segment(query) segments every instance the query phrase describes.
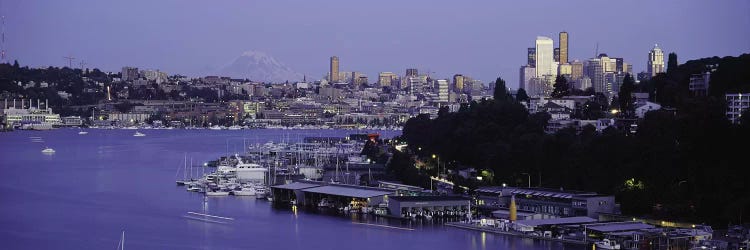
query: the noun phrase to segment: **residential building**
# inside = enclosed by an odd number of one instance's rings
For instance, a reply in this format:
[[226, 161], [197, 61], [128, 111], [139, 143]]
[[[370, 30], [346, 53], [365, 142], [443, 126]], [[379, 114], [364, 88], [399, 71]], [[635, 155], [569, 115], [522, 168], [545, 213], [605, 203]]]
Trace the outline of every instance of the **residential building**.
[[658, 103], [648, 102], [647, 100], [647, 102], [637, 105], [635, 109], [636, 117], [640, 118], [644, 118], [646, 113], [650, 111], [657, 110], [661, 109], [661, 105], [657, 104]]
[[711, 75], [710, 71], [707, 71], [701, 74], [695, 74], [690, 77], [689, 86], [689, 90], [696, 96], [706, 96], [709, 88], [710, 76]]
[[379, 74], [378, 81], [378, 85], [381, 87], [391, 87], [394, 79], [398, 77], [397, 76], [395, 73], [389, 72], [382, 72], [380, 73]]
[[727, 106], [726, 117], [733, 123], [740, 123], [742, 114], [744, 112], [750, 107], [750, 93], [737, 93], [735, 94], [727, 94], [725, 95]]
[[121, 75], [122, 81], [132, 81], [138, 78], [139, 77], [139, 73], [138, 68], [134, 67], [123, 67], [122, 70]]

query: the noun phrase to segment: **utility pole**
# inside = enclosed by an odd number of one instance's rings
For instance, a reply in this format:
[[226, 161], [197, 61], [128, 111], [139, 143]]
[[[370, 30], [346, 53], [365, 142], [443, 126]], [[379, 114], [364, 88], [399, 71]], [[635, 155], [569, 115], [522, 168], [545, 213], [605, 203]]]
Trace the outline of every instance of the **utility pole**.
[[72, 64], [74, 59], [76, 59], [75, 57], [69, 56], [64, 56], [63, 58], [67, 60], [68, 60], [69, 64], [69, 68], [73, 69], [72, 68]]

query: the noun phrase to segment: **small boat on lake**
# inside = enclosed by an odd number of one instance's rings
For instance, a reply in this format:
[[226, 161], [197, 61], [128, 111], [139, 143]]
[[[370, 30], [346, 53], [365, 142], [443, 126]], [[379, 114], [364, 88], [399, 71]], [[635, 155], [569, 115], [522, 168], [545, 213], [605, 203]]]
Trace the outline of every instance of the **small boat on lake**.
[[41, 152], [45, 154], [54, 154], [56, 151], [53, 149], [48, 147], [44, 147], [46, 148], [41, 151]]
[[145, 134], [138, 131], [137, 130], [133, 136], [136, 137], [142, 137], [146, 136]]

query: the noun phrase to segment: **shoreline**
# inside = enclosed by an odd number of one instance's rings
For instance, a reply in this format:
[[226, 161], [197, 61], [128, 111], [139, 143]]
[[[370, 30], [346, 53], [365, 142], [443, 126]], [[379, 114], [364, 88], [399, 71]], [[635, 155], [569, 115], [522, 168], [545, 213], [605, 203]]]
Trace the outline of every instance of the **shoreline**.
[[564, 239], [552, 238], [540, 236], [536, 236], [524, 234], [516, 232], [498, 230], [494, 230], [493, 228], [472, 225], [468, 225], [464, 223], [458, 222], [448, 222], [443, 225], [449, 227], [467, 230], [470, 230], [484, 232], [502, 235], [513, 236], [524, 238], [536, 239], [549, 241], [566, 243], [582, 245], [588, 245], [588, 243], [583, 241]]

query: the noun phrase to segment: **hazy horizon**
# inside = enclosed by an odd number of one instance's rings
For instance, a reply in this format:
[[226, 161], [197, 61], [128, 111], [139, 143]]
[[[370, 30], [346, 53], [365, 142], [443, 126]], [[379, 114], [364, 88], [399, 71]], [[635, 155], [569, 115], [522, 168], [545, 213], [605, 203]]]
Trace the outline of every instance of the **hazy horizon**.
[[558, 42], [558, 31], [569, 32], [570, 60], [592, 58], [598, 42], [599, 51], [633, 64], [634, 73], [644, 71], [648, 51], [657, 43], [666, 53], [676, 52], [681, 63], [687, 60], [713, 56], [736, 56], [750, 51], [750, 1], [639, 1], [617, 2], [585, 1], [545, 1], [519, 2], [469, 1], [465, 2], [401, 1], [388, 0], [353, 4], [349, 1], [283, 1], [261, 2], [155, 1], [104, 2], [87, 0], [57, 1], [1, 1], [0, 14], [6, 16], [5, 45], [8, 60], [31, 66], [68, 66], [63, 56], [71, 55], [86, 62], [86, 67], [118, 72], [122, 66], [159, 69], [170, 73], [197, 76], [215, 73], [246, 51], [263, 51], [310, 79], [320, 79], [328, 70], [328, 57], [335, 55], [340, 58], [341, 71], [362, 71], [374, 82], [381, 71], [390, 71], [403, 75], [406, 68], [417, 68], [443, 79], [461, 73], [481, 80], [486, 84], [499, 76], [503, 77], [511, 88], [517, 88], [519, 67], [526, 63], [526, 48], [533, 47], [536, 36], [547, 36]]

